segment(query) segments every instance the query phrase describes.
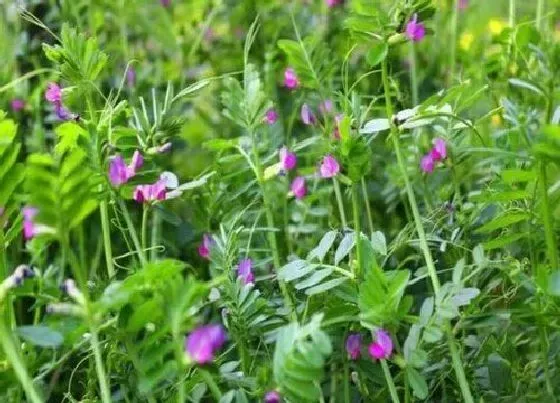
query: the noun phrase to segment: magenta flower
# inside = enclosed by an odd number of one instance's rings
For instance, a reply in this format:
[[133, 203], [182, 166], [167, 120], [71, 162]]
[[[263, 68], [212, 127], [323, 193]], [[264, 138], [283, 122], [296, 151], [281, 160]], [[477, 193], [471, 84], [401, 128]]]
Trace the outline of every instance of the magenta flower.
[[291, 191], [298, 200], [300, 200], [304, 198], [307, 192], [305, 178], [302, 176], [297, 176], [293, 181], [291, 184]]
[[288, 148], [284, 146], [279, 151], [279, 157], [280, 161], [281, 169], [282, 172], [286, 172], [295, 168], [297, 163], [297, 158], [295, 153], [289, 152]]
[[35, 216], [38, 214], [38, 209], [31, 206], [26, 206], [22, 209], [23, 219], [23, 229], [24, 239], [28, 240], [32, 238], [37, 234], [37, 230], [34, 221]]
[[24, 109], [25, 107], [25, 101], [22, 99], [16, 98], [11, 101], [11, 108], [13, 112], [18, 112]]
[[264, 403], [280, 403], [281, 401], [281, 397], [280, 393], [274, 390], [267, 392], [264, 398]]
[[140, 203], [148, 203], [165, 200], [166, 198], [166, 180], [160, 179], [153, 184], [137, 185], [134, 191], [133, 196], [134, 200]]
[[368, 349], [370, 354], [372, 358], [379, 360], [385, 359], [389, 358], [392, 353], [393, 348], [393, 344], [390, 336], [385, 330], [379, 329], [376, 333], [376, 341], [371, 343]]
[[333, 156], [329, 154], [324, 157], [320, 166], [320, 173], [323, 178], [330, 178], [336, 176], [340, 171], [340, 166], [337, 160]]
[[127, 167], [124, 160], [118, 153], [116, 156], [112, 157], [109, 166], [109, 179], [113, 186], [119, 186], [123, 184], [127, 183], [130, 178], [134, 177], [143, 164], [144, 159], [140, 152], [136, 150], [133, 155], [131, 162]]
[[434, 161], [441, 161], [445, 159], [447, 155], [446, 143], [444, 139], [440, 138], [436, 138], [434, 141], [434, 146], [431, 151], [430, 153]]
[[328, 99], [319, 104], [319, 110], [322, 115], [326, 115], [330, 114], [333, 110], [333, 102], [329, 99]]
[[210, 256], [210, 249], [214, 242], [212, 238], [209, 234], [204, 234], [203, 237], [202, 241], [198, 248], [198, 250], [199, 256], [203, 258], [208, 260]]
[[161, 5], [164, 7], [169, 7], [171, 2], [171, 0], [160, 0]]
[[314, 125], [316, 121], [316, 119], [312, 111], [308, 106], [307, 104], [303, 104], [301, 110], [301, 118], [304, 124], [307, 125]]
[[434, 169], [435, 162], [431, 153], [428, 153], [428, 154], [423, 157], [422, 157], [420, 165], [423, 172], [426, 173], [432, 173]]
[[237, 270], [237, 273], [238, 277], [242, 279], [243, 284], [254, 284], [254, 275], [252, 272], [252, 260], [248, 258], [247, 259], [243, 259], [239, 262]]
[[411, 40], [415, 42], [421, 41], [425, 35], [425, 27], [423, 23], [417, 21], [417, 14], [414, 14], [413, 18], [407, 23], [406, 28], [406, 36]]
[[264, 120], [268, 125], [272, 125], [277, 122], [278, 116], [278, 115], [276, 111], [272, 108], [271, 108], [266, 112]]
[[458, 9], [460, 10], [464, 10], [468, 7], [469, 3], [469, 1], [467, 0], [459, 0], [458, 3]]
[[58, 84], [54, 83], [50, 82], [52, 83], [49, 83], [47, 89], [45, 93], [45, 97], [47, 101], [53, 104], [60, 104], [62, 101], [62, 91]]
[[334, 7], [342, 3], [342, 0], [325, 0], [326, 5], [330, 8]]
[[362, 336], [357, 333], [353, 333], [348, 335], [346, 342], [346, 350], [352, 360], [356, 360], [360, 357], [361, 351], [361, 346]]
[[284, 72], [284, 86], [289, 89], [296, 89], [299, 85], [299, 80], [293, 68], [289, 67]]
[[198, 364], [203, 364], [211, 362], [214, 358], [216, 352], [222, 347], [226, 340], [227, 336], [225, 330], [221, 325], [214, 324], [199, 327], [189, 334], [185, 341], [185, 349], [190, 358]]

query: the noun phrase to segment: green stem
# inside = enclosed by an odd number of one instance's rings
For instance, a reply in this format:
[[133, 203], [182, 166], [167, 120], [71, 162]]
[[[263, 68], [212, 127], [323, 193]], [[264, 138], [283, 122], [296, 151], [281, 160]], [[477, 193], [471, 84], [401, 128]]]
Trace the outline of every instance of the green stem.
[[147, 227], [149, 210], [149, 206], [148, 206], [144, 204], [143, 207], [142, 221], [141, 232], [141, 246], [143, 254], [145, 255], [146, 253], [147, 247], [146, 249], [147, 241]]
[[214, 379], [209, 372], [203, 369], [199, 368], [198, 372], [202, 375], [201, 376], [208, 386], [216, 402], [220, 401], [221, 397], [222, 399], [222, 394], [219, 388]]
[[540, 164], [540, 187], [542, 202], [542, 213], [545, 230], [548, 260], [551, 265], [553, 270], [559, 269], [558, 262], [558, 253], [555, 233], [554, 232], [553, 222], [548, 194], [548, 189], [546, 167], [546, 163], [542, 162]]
[[362, 194], [366, 208], [366, 210], [368, 221], [370, 233], [373, 233], [374, 230], [373, 223], [372, 215], [370, 206], [369, 201], [367, 188], [365, 180], [365, 177], [362, 177], [361, 181], [362, 189]]
[[104, 368], [103, 363], [101, 352], [99, 345], [98, 335], [96, 326], [90, 322], [91, 346], [94, 353], [96, 371], [99, 384], [101, 391], [101, 399], [103, 403], [109, 403], [112, 401], [111, 398], [109, 385], [107, 380], [106, 373]]
[[381, 361], [381, 365], [385, 376], [385, 379], [389, 389], [392, 401], [395, 403], [400, 403], [400, 402], [396, 389], [394, 382], [387, 363], [386, 360], [382, 359]]
[[339, 183], [336, 178], [337, 177], [333, 177], [333, 183], [339, 211], [341, 222], [344, 229], [348, 227], [345, 215], [344, 206], [343, 202]]
[[409, 41], [409, 59], [411, 64], [410, 67], [410, 79], [411, 83], [412, 101], [413, 106], [416, 106], [418, 103], [418, 89], [417, 66], [417, 60], [414, 41]]
[[343, 385], [344, 389], [344, 402], [346, 403], [350, 403], [351, 399], [350, 398], [350, 379], [349, 362], [347, 357], [345, 360], [344, 358], [344, 381]]
[[[356, 266], [357, 270], [353, 270], [353, 273], [356, 278], [359, 278], [362, 272], [362, 257], [361, 234], [361, 228], [359, 208], [359, 203], [358, 184], [352, 184], [352, 197], [353, 215], [355, 235], [356, 248], [357, 252], [357, 264]], [[354, 265], [352, 269], [355, 269]]]
[[27, 372], [24, 362], [11, 334], [11, 333], [6, 326], [3, 317], [0, 317], [0, 343], [5, 354], [25, 392], [27, 399], [33, 403], [41, 403], [43, 401], [35, 387], [32, 380]]
[[[410, 206], [413, 216], [421, 247], [436, 299], [439, 300], [440, 288], [440, 284], [429, 247], [413, 189], [409, 179], [404, 160], [401, 152], [399, 140], [399, 134], [395, 125], [391, 123], [391, 135], [398, 164], [405, 182], [405, 186]], [[463, 401], [467, 403], [473, 403], [474, 401], [464, 374], [462, 362], [454, 343], [452, 331], [448, 323], [446, 327], [449, 346], [452, 356], [455, 372], [462, 391]], [[387, 58], [382, 63], [382, 79], [384, 87], [387, 118], [392, 122], [393, 110], [391, 100], [388, 73]]]
[[153, 212], [152, 221], [152, 225], [151, 242], [150, 259], [153, 261], [157, 260], [157, 254], [158, 250], [157, 250], [159, 242], [161, 229], [161, 220], [159, 211], [156, 207]]
[[114, 263], [113, 265], [112, 249], [111, 240], [109, 219], [107, 203], [104, 199], [100, 204], [99, 208], [100, 210], [102, 231], [103, 237], [105, 255], [105, 259], [107, 268], [107, 273], [109, 278], [113, 278], [115, 274]]
[[144, 250], [143, 250], [139, 241], [137, 233], [129, 213], [125, 203], [122, 199], [119, 199], [119, 204], [128, 229], [130, 235], [135, 248], [142, 266], [146, 265], [146, 259], [144, 254]]
[[452, 86], [455, 73], [456, 57], [457, 28], [458, 8], [458, 0], [454, 0], [452, 6], [451, 14], [450, 45], [449, 58], [448, 87]]
[[537, 0], [536, 13], [536, 23], [537, 29], [540, 31], [542, 29], [543, 23], [544, 0]]

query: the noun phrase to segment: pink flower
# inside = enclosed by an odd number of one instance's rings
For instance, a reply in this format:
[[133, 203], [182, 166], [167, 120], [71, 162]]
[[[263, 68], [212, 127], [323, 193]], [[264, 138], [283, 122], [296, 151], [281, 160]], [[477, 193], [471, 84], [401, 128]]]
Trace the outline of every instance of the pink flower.
[[340, 140], [340, 133], [339, 126], [344, 116], [343, 114], [337, 114], [335, 117], [335, 127], [333, 131], [333, 135], [334, 139], [339, 140]]
[[47, 101], [53, 104], [60, 104], [62, 101], [62, 91], [60, 87], [55, 83], [50, 82], [52, 83], [49, 83], [47, 89], [45, 93], [45, 97]]
[[280, 403], [281, 401], [281, 397], [280, 393], [274, 390], [267, 392], [264, 398], [264, 403]]
[[393, 344], [390, 336], [385, 330], [379, 329], [376, 333], [376, 341], [370, 344], [368, 350], [372, 358], [379, 360], [385, 359], [389, 358], [392, 353], [393, 348]]
[[284, 146], [280, 149], [279, 153], [279, 157], [281, 166], [281, 171], [284, 172], [291, 170], [295, 168], [297, 163], [297, 158], [295, 153], [289, 152], [288, 148]]
[[239, 263], [238, 265], [237, 272], [238, 277], [242, 279], [243, 284], [254, 284], [254, 275], [252, 272], [252, 260], [250, 259], [242, 259]]
[[210, 251], [211, 247], [214, 243], [214, 242], [212, 238], [209, 234], [204, 234], [203, 237], [202, 241], [198, 248], [198, 250], [199, 256], [203, 258], [208, 260], [210, 256]]
[[127, 84], [129, 87], [134, 87], [136, 82], [136, 71], [133, 66], [130, 66], [126, 72], [126, 76]]
[[227, 339], [227, 335], [223, 326], [216, 324], [199, 327], [189, 334], [185, 341], [185, 349], [190, 358], [198, 364], [203, 364], [211, 362], [214, 358], [215, 353], [221, 348]]
[[434, 169], [435, 162], [431, 153], [429, 153], [423, 157], [420, 164], [421, 168], [424, 173], [432, 173]]
[[446, 144], [445, 140], [441, 138], [436, 138], [434, 141], [434, 146], [431, 151], [431, 155], [435, 162], [436, 161], [441, 161], [445, 159], [447, 155]]
[[16, 98], [11, 101], [11, 107], [13, 112], [18, 112], [24, 109], [25, 107], [25, 101], [21, 99], [17, 98]]
[[411, 40], [415, 42], [421, 41], [425, 35], [425, 27], [423, 23], [417, 21], [417, 14], [414, 14], [413, 18], [407, 23], [406, 28], [406, 36]]
[[469, 0], [459, 0], [458, 3], [458, 9], [461, 10], [465, 10], [468, 6]]
[[272, 125], [277, 122], [278, 116], [278, 115], [276, 111], [272, 108], [271, 108], [266, 112], [264, 120], [268, 125]]
[[320, 169], [321, 176], [324, 178], [330, 178], [336, 176], [340, 171], [340, 166], [338, 162], [334, 157], [329, 154], [324, 157], [321, 164]]
[[342, 3], [342, 0], [325, 0], [326, 5], [330, 8], [334, 7]]
[[119, 186], [123, 184], [127, 183], [130, 178], [134, 177], [143, 164], [143, 157], [140, 152], [136, 150], [133, 155], [131, 162], [128, 166], [125, 163], [124, 159], [119, 155], [112, 157], [109, 166], [109, 179], [113, 186]]
[[302, 120], [305, 125], [314, 125], [316, 121], [316, 119], [313, 113], [307, 104], [303, 104], [301, 110], [301, 118]]
[[35, 217], [38, 213], [38, 209], [31, 206], [26, 206], [22, 209], [23, 221], [23, 229], [24, 239], [29, 240], [39, 233], [38, 232], [34, 220]]
[[167, 181], [160, 179], [152, 184], [138, 185], [134, 191], [133, 197], [136, 202], [140, 203], [148, 203], [165, 200], [166, 198], [166, 182]]
[[284, 72], [284, 86], [289, 89], [296, 89], [299, 85], [299, 80], [293, 68], [289, 67]]
[[171, 2], [171, 0], [160, 0], [161, 5], [164, 7], [169, 7]]
[[352, 360], [356, 360], [360, 357], [361, 349], [361, 344], [362, 338], [360, 334], [357, 333], [353, 333], [348, 335], [346, 342], [346, 350]]
[[305, 178], [302, 176], [297, 176], [293, 181], [291, 184], [291, 191], [298, 200], [300, 200], [304, 198], [307, 192]]

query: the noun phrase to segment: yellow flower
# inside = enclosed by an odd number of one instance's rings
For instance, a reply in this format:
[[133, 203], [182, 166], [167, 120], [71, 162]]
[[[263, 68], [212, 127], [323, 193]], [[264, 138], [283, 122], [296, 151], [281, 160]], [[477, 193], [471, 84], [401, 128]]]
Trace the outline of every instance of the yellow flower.
[[488, 24], [488, 28], [491, 34], [495, 36], [500, 34], [503, 30], [505, 26], [504, 22], [498, 19], [491, 19]]
[[460, 48], [466, 51], [470, 49], [472, 44], [474, 40], [474, 36], [471, 32], [466, 32], [461, 35], [459, 43], [460, 44]]
[[501, 118], [500, 114], [496, 113], [491, 116], [491, 124], [493, 127], [497, 127], [501, 126], [502, 122], [502, 118]]

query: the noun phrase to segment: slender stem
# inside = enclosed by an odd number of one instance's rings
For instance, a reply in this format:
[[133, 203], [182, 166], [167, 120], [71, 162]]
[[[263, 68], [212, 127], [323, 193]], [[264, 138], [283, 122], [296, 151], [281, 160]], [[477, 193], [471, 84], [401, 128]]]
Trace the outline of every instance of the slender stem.
[[553, 221], [548, 194], [548, 189], [546, 167], [545, 162], [540, 162], [540, 187], [542, 202], [542, 215], [544, 224], [548, 259], [554, 271], [558, 269], [558, 253], [555, 233], [554, 232]]
[[358, 184], [352, 184], [352, 194], [353, 216], [355, 234], [355, 238], [357, 254], [357, 266], [356, 264], [357, 271], [353, 266], [353, 273], [358, 279], [362, 272], [362, 256], [361, 233], [361, 228], [359, 207], [359, 203]]
[[543, 18], [544, 4], [544, 0], [537, 0], [536, 13], [536, 24], [537, 28], [540, 32], [543, 26]]
[[[404, 160], [401, 152], [399, 140], [399, 134], [395, 125], [391, 123], [391, 135], [397, 159], [398, 164], [405, 182], [405, 186], [410, 206], [413, 216], [420, 243], [436, 299], [439, 300], [440, 288], [440, 284], [429, 247], [413, 189], [409, 179]], [[467, 403], [473, 403], [474, 401], [463, 370], [463, 365], [457, 349], [454, 342], [451, 328], [447, 322], [446, 328], [449, 347], [451, 351], [455, 372], [462, 391], [463, 401]], [[388, 73], [387, 58], [382, 63], [382, 79], [384, 87], [387, 118], [392, 122], [393, 110], [391, 100]]]
[[409, 49], [410, 71], [410, 75], [412, 98], [412, 103], [415, 107], [418, 103], [418, 89], [417, 66], [417, 60], [414, 41], [409, 41]]
[[345, 403], [349, 403], [351, 402], [350, 395], [350, 378], [349, 363], [348, 358], [344, 358], [344, 380], [343, 384], [344, 390], [344, 401]]
[[143, 206], [142, 222], [141, 227], [141, 245], [142, 251], [145, 255], [146, 252], [147, 238], [147, 226], [148, 220], [149, 208], [150, 207], [145, 204]]
[[372, 215], [370, 206], [369, 201], [366, 183], [365, 181], [365, 177], [362, 177], [361, 180], [362, 190], [362, 194], [366, 208], [367, 218], [368, 218], [369, 230], [372, 234], [374, 230], [373, 223]]
[[456, 55], [457, 30], [458, 8], [458, 0], [454, 0], [452, 5], [451, 14], [450, 42], [449, 60], [448, 87], [450, 87], [453, 83], [455, 73]]
[[185, 393], [185, 383], [180, 379], [179, 381], [177, 397], [177, 403], [185, 403], [186, 398]]
[[129, 233], [131, 237], [139, 259], [143, 267], [146, 263], [146, 259], [144, 254], [144, 250], [143, 250], [139, 241], [137, 233], [129, 213], [125, 203], [122, 199], [119, 199], [119, 204], [126, 223], [128, 228]]
[[159, 211], [156, 207], [153, 212], [152, 221], [151, 246], [150, 255], [150, 259], [153, 261], [157, 260], [157, 248], [159, 243], [161, 227], [161, 220]]
[[400, 402], [396, 389], [394, 382], [387, 363], [385, 359], [381, 360], [381, 365], [384, 373], [385, 379], [389, 389], [392, 401], [395, 403], [400, 403]]
[[203, 369], [199, 368], [199, 372], [204, 380], [208, 386], [215, 400], [216, 401], [220, 401], [221, 397], [222, 399], [222, 394], [217, 384], [214, 379], [209, 372]]
[[99, 208], [100, 210], [102, 231], [103, 237], [105, 255], [105, 259], [107, 268], [107, 273], [109, 278], [113, 278], [115, 274], [114, 263], [113, 265], [112, 249], [111, 240], [109, 219], [107, 203], [104, 199], [100, 204]]
[[474, 403], [474, 400], [472, 396], [468, 382], [466, 378], [462, 361], [460, 357], [460, 354], [456, 345], [453, 337], [453, 333], [448, 322], [446, 325], [447, 335], [447, 340], [449, 348], [451, 353], [452, 363], [463, 397], [464, 402], [469, 403]]
[[0, 343], [5, 354], [25, 392], [27, 399], [34, 403], [41, 403], [43, 401], [35, 387], [32, 380], [27, 372], [25, 365], [16, 344], [13, 339], [11, 333], [6, 326], [3, 317], [0, 317]]
[[[254, 161], [256, 178], [260, 188], [263, 197], [263, 201], [268, 230], [267, 234], [269, 245], [272, 250], [273, 257], [273, 261], [276, 271], [281, 267], [280, 257], [275, 230], [276, 230], [272, 208], [270, 204], [268, 193], [266, 192], [261, 163], [257, 145], [256, 133], [252, 130], [250, 130], [251, 141], [252, 145], [252, 152]], [[292, 319], [297, 319], [292, 299], [289, 293], [286, 285], [284, 281], [279, 280], [279, 286], [285, 300], [286, 306], [290, 308]]]
[[90, 325], [91, 342], [91, 346], [94, 353], [96, 371], [99, 384], [101, 391], [101, 399], [103, 403], [109, 403], [112, 401], [109, 386], [107, 379], [106, 374], [104, 367], [100, 348], [99, 343], [98, 335], [96, 326], [92, 322]]
[[338, 206], [339, 210], [340, 217], [343, 228], [347, 228], [348, 227], [345, 215], [344, 206], [343, 202], [340, 188], [339, 183], [336, 178], [337, 177], [333, 177], [333, 183]]
[[[516, 16], [516, 0], [509, 0], [508, 24], [511, 29], [515, 26]], [[508, 48], [509, 57], [510, 61], [512, 60], [513, 52], [513, 43], [514, 39], [513, 34], [510, 39]]]

